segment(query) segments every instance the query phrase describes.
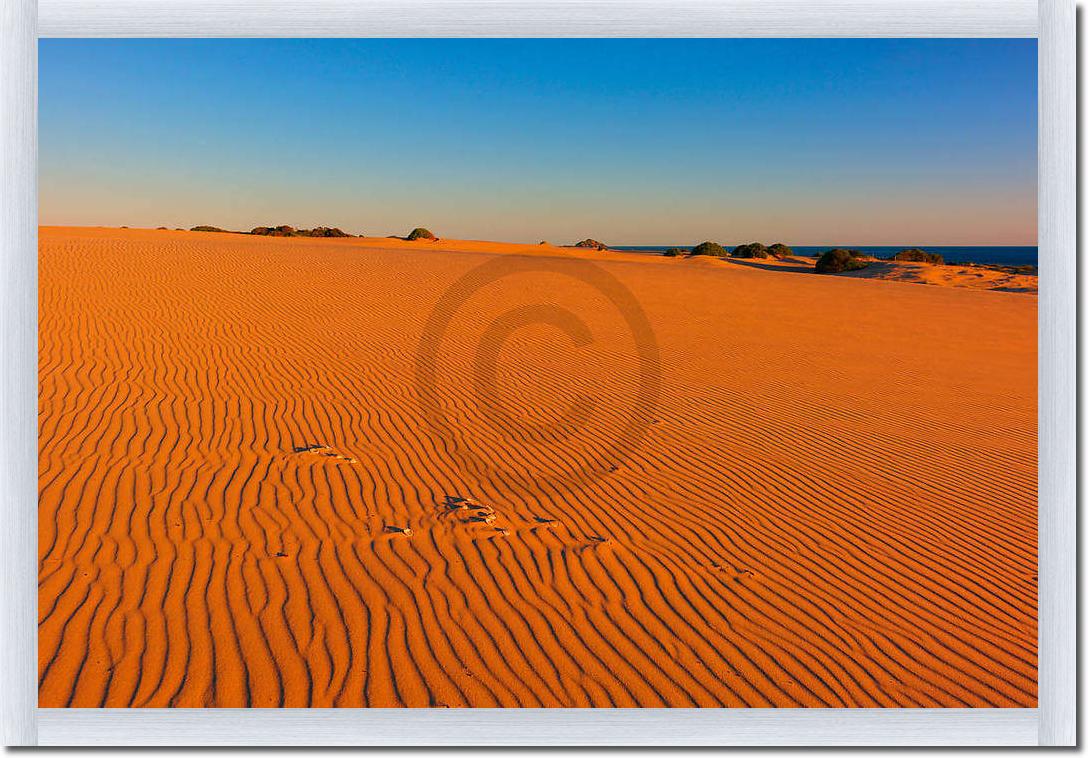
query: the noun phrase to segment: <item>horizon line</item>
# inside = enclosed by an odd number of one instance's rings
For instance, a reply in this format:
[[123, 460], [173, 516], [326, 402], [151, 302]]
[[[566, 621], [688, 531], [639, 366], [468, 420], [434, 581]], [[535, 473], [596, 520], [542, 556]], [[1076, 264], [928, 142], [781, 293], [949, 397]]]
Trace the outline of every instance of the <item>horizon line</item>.
[[[774, 237], [772, 244], [778, 242], [793, 247], [844, 247], [848, 246], [863, 247], [1006, 247], [1038, 247], [1038, 241], [1031, 243], [987, 243], [983, 242], [963, 243], [930, 242], [892, 243], [858, 242], [786, 242]], [[215, 226], [212, 224], [197, 224], [187, 228], [180, 227], [91, 224], [39, 223], [37, 228], [126, 229], [156, 231], [193, 231], [194, 226]], [[690, 243], [666, 242], [612, 243], [604, 242], [606, 246], [614, 248], [625, 247], [693, 247], [705, 241], [715, 242], [727, 246], [734, 246], [773, 239], [769, 236], [762, 239], [743, 242], [723, 242], [721, 238], [702, 240]], [[457, 236], [445, 237], [435, 234], [439, 239], [490, 242], [504, 242], [512, 244], [538, 244], [544, 242], [558, 246], [572, 246], [577, 243], [554, 243], [548, 240], [525, 241], [519, 240], [491, 239], [474, 236]], [[360, 239], [381, 239], [400, 238], [398, 234], [356, 234], [341, 227], [331, 227], [320, 224], [312, 226], [295, 226], [286, 224], [296, 229], [330, 228], [339, 229], [351, 238]], [[252, 230], [222, 228], [222, 233], [250, 235]], [[599, 239], [591, 235], [581, 239]], [[263, 226], [274, 227], [281, 224], [269, 224]]]

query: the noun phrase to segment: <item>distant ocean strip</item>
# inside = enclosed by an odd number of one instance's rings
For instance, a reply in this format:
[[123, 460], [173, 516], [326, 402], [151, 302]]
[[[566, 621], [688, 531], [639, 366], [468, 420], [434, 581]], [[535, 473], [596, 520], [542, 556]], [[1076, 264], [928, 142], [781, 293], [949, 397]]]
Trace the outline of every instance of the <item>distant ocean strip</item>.
[[[859, 250], [877, 258], [890, 258], [896, 253], [904, 249], [917, 247], [928, 252], [941, 254], [947, 263], [952, 264], [972, 263], [1017, 266], [1029, 265], [1038, 266], [1038, 248], [1034, 246], [932, 246], [911, 244], [898, 246], [863, 246], [843, 244], [819, 246], [791, 246], [795, 254], [801, 256], [816, 256], [827, 250], [837, 247]], [[678, 245], [645, 245], [643, 246], [613, 246], [613, 250], [662, 254], [667, 248], [675, 247], [688, 251], [692, 246]], [[732, 249], [732, 245], [726, 245], [727, 249]]]

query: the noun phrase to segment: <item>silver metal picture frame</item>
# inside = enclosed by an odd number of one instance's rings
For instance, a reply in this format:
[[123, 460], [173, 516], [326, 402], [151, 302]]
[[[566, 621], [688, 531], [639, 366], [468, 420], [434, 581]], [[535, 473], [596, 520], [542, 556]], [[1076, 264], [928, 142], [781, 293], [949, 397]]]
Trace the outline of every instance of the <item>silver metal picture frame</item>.
[[[0, 663], [3, 732], [6, 745], [887, 745], [1011, 745], [1068, 746], [1076, 744], [1076, 452], [1075, 25], [1073, 0], [812, 0], [771, 3], [760, 0], [688, 0], [667, 4], [649, 0], [532, 1], [408, 0], [291, 2], [284, 0], [6, 0], [0, 7], [0, 492], [0, 559], [3, 569]], [[409, 37], [597, 37], [1039, 37], [1039, 584], [1039, 706], [1035, 709], [605, 709], [472, 709], [468, 710], [314, 709], [39, 709], [37, 703], [37, 58], [39, 37], [172, 37], [176, 36]]]

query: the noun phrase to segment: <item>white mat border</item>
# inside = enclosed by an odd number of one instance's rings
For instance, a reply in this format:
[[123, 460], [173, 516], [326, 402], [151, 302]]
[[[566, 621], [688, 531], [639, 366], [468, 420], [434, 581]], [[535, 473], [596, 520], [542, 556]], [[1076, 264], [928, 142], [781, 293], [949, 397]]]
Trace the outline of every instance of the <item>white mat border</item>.
[[[0, 1], [0, 301], [5, 305], [0, 325], [0, 509], [0, 558], [3, 568], [0, 662], [3, 666], [2, 721], [6, 745], [306, 744], [415, 745], [975, 745], [1076, 744], [1076, 719], [1075, 218], [1074, 25], [1072, 0], [946, 0], [683, 0], [666, 4], [657, 0], [374, 0], [289, 0], [40, 0]], [[36, 226], [37, 222], [36, 43], [38, 36], [528, 36], [1040, 37], [1040, 643], [1040, 709], [864, 710], [465, 710], [461, 711], [307, 710], [130, 710], [36, 709]]]
[[77, 0], [40, 0], [40, 36], [173, 37], [177, 36], [396, 37], [716, 37], [759, 36], [800, 37], [896, 37], [900, 36], [969, 37], [1032, 37], [1038, 34], [1038, 4], [1033, 0], [672, 0], [405, 0]]
[[894, 745], [923, 746], [1032, 746], [1037, 742], [1038, 712], [1032, 709], [380, 709], [147, 709], [143, 710], [45, 709], [39, 710], [39, 745], [82, 745], [161, 746], [165, 745], [464, 746], [871, 746]]

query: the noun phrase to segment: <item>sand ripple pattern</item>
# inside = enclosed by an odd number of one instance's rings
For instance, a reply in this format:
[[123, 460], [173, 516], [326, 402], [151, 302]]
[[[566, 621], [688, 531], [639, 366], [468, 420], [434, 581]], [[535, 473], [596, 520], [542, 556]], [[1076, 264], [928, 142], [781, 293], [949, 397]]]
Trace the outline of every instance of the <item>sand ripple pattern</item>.
[[[543, 269], [488, 283], [444, 334], [436, 379], [447, 429], [437, 430], [421, 415], [414, 354], [431, 310], [451, 284], [490, 258], [478, 251], [364, 249], [347, 240], [285, 240], [166, 231], [42, 229], [40, 248], [40, 705], [44, 707], [537, 707], [544, 706], [1011, 707], [1036, 705], [1036, 299], [1026, 295], [621, 259], [597, 262], [639, 299], [660, 346], [661, 391], [643, 440], [616, 462], [601, 458], [623, 431], [639, 372], [629, 329], [601, 297]], [[575, 311], [593, 338], [575, 342], [540, 323], [511, 330], [491, 366], [496, 397], [479, 398], [473, 363], [477, 345], [500, 314], [539, 302]], [[607, 473], [572, 489], [539, 474], [604, 466]], [[587, 422], [570, 429], [564, 419], [581, 397], [593, 398]], [[464, 463], [476, 459], [503, 461], [501, 472]]]

